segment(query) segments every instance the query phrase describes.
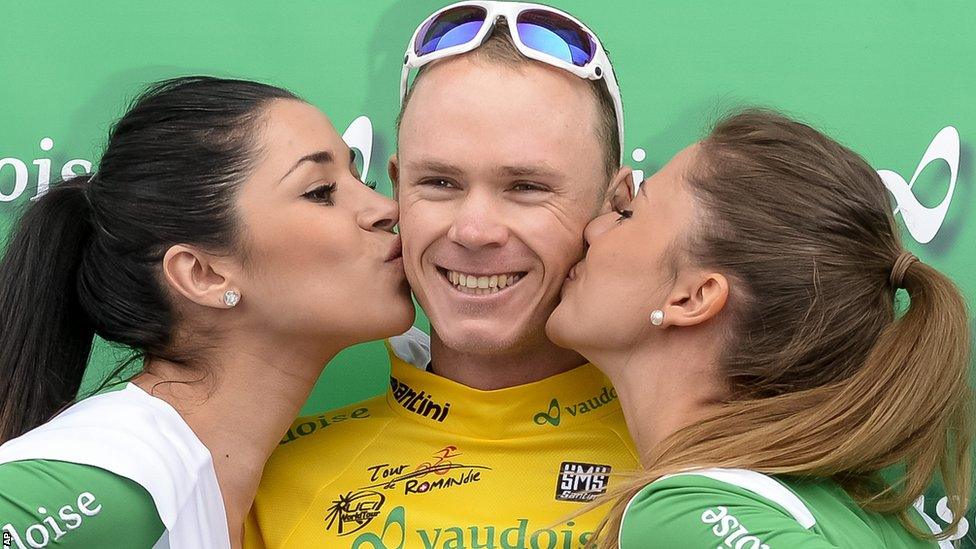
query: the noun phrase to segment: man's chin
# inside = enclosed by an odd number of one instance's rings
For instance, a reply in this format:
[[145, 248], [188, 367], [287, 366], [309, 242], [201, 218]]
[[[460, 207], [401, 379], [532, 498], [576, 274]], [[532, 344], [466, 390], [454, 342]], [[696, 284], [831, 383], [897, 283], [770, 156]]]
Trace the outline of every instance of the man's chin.
[[459, 353], [477, 355], [486, 355], [503, 354], [516, 348], [520, 340], [518, 333], [509, 326], [505, 327], [484, 323], [480, 326], [455, 326], [439, 331], [432, 322], [432, 332], [442, 345], [455, 352]]

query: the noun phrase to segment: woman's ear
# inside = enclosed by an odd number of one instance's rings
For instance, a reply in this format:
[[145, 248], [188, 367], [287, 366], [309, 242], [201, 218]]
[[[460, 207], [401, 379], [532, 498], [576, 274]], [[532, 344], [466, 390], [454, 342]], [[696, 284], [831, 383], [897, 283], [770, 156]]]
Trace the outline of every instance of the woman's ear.
[[724, 275], [713, 272], [690, 272], [679, 276], [664, 308], [664, 322], [661, 326], [692, 326], [701, 324], [717, 316], [723, 309], [727, 301], [729, 293], [729, 281]]
[[224, 296], [229, 289], [240, 294], [241, 290], [232, 283], [232, 268], [227, 260], [204, 252], [193, 246], [179, 244], [170, 247], [164, 255], [162, 267], [165, 278], [170, 287], [187, 299], [199, 305], [218, 308], [228, 308], [234, 305], [225, 304]]

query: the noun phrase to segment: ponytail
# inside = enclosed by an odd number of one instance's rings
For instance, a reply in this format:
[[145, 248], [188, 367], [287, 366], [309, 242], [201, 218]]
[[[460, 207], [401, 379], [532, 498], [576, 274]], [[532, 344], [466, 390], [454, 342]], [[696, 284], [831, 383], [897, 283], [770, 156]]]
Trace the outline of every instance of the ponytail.
[[91, 208], [85, 196], [89, 176], [80, 176], [53, 187], [35, 202], [30, 204], [14, 230], [0, 264], [0, 444], [20, 435], [46, 421], [56, 412], [75, 398], [90, 354], [94, 333], [92, 325], [79, 303], [77, 277], [79, 265], [92, 235]]
[[[862, 508], [885, 514], [897, 514], [903, 525], [917, 537], [932, 539], [933, 533], [921, 530], [908, 513], [913, 503], [921, 496], [939, 473], [954, 517], [943, 532], [953, 533], [966, 512], [971, 490], [972, 391], [968, 383], [970, 339], [965, 302], [957, 286], [933, 267], [917, 262], [909, 267], [903, 280], [911, 301], [904, 315], [883, 330], [862, 367], [850, 378], [825, 386], [770, 397], [729, 402], [703, 420], [673, 434], [656, 448], [648, 466], [637, 478], [611, 496], [617, 500], [597, 532], [607, 542], [599, 547], [617, 548], [616, 538], [627, 502], [646, 485], [670, 473], [693, 468], [744, 468], [767, 474], [809, 476], [832, 479], [845, 488]], [[887, 486], [880, 476], [881, 470], [900, 465], [895, 478]]]
[[[829, 479], [839, 484], [865, 510], [897, 516], [908, 530], [922, 539], [934, 537], [909, 518], [912, 505], [940, 476], [954, 517], [940, 538], [949, 537], [963, 518], [970, 497], [973, 396], [969, 383], [970, 337], [965, 300], [956, 286], [943, 274], [903, 251], [884, 186], [876, 172], [861, 157], [808, 126], [768, 111], [746, 111], [720, 122], [701, 144], [698, 164], [688, 172], [689, 186], [705, 221], [691, 237], [692, 261], [721, 271], [735, 281], [727, 306], [728, 335], [717, 366], [730, 390], [728, 398], [703, 419], [677, 431], [656, 446], [636, 480], [622, 487], [608, 518], [599, 528], [607, 548], [617, 547], [616, 535], [628, 500], [649, 483], [665, 475], [693, 468], [742, 468], [772, 475], [791, 475]], [[895, 306], [898, 288], [906, 290], [910, 302], [899, 318]]]
[[[971, 491], [971, 455], [973, 408], [972, 390], [968, 382], [971, 346], [967, 310], [963, 296], [954, 283], [937, 270], [920, 262], [914, 262], [907, 268], [903, 285], [909, 294], [910, 303], [905, 314], [883, 332], [864, 366], [862, 378], [874, 386], [864, 388], [879, 395], [871, 422], [862, 426], [863, 435], [855, 434], [851, 437], [873, 438], [889, 448], [875, 459], [903, 465], [904, 470], [894, 485], [897, 489], [875, 497], [865, 494], [864, 507], [882, 512], [902, 511], [924, 493], [937, 469], [940, 473], [953, 517], [945, 531], [954, 531], [964, 516]], [[873, 444], [868, 440], [859, 451], [870, 455]], [[858, 448], [851, 448], [852, 455], [857, 455]]]

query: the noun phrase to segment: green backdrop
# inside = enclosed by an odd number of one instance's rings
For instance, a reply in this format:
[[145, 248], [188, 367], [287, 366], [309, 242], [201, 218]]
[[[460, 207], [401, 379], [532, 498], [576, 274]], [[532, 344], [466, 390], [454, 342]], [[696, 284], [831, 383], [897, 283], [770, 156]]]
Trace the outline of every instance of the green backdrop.
[[[691, 2], [686, 0], [566, 1], [557, 3], [589, 24], [601, 36], [614, 61], [624, 99], [627, 131], [626, 156], [637, 169], [649, 174], [702, 133], [718, 115], [739, 104], [770, 105], [811, 122], [866, 156], [890, 184], [908, 247], [922, 259], [948, 272], [962, 287], [971, 306], [976, 300], [973, 209], [976, 205], [973, 145], [976, 141], [976, 3], [971, 0], [718, 0]], [[5, 234], [24, 204], [66, 170], [82, 173], [98, 155], [109, 126], [139, 89], [150, 81], [182, 74], [201, 73], [256, 79], [288, 87], [324, 110], [341, 131], [360, 115], [370, 118], [374, 134], [360, 145], [370, 156], [369, 172], [381, 191], [390, 192], [384, 165], [392, 149], [399, 73], [404, 47], [417, 22], [444, 3], [427, 0], [236, 2], [232, 0], [144, 2], [47, 0], [42, 2], [8, 0], [2, 4], [0, 43], [0, 234]], [[304, 411], [317, 411], [378, 394], [386, 384], [387, 363], [382, 345], [374, 343], [347, 350], [328, 367]], [[93, 360], [89, 381], [116, 359], [118, 352], [100, 344]], [[926, 512], [944, 522], [946, 516], [935, 491], [925, 501]], [[963, 546], [976, 547], [969, 533]]]

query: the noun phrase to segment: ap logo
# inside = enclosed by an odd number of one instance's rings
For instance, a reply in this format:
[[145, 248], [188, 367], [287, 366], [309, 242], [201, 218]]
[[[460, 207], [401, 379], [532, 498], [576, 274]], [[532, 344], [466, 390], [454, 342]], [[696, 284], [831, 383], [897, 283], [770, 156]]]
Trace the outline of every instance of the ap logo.
[[[878, 170], [878, 174], [889, 191], [894, 197], [897, 205], [894, 211], [896, 215], [900, 212], [908, 231], [915, 240], [922, 244], [931, 242], [940, 229], [946, 217], [957, 181], [960, 155], [960, 140], [957, 130], [949, 125], [938, 132], [926, 150], [909, 183], [898, 174], [889, 170]], [[916, 197], [912, 189], [917, 179], [926, 166], [937, 160], [943, 160], [949, 166], [950, 178], [948, 190], [941, 203], [932, 208], [926, 207]]]

